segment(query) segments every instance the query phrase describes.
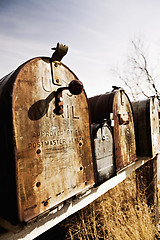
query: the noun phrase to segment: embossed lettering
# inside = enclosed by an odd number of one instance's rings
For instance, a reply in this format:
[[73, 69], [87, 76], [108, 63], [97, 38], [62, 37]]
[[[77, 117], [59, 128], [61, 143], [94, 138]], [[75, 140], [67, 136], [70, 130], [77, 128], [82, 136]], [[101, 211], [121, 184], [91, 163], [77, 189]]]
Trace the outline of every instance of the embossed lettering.
[[[46, 84], [46, 81], [45, 81], [46, 79], [44, 79], [44, 77], [42, 77], [42, 86], [44, 90], [47, 92], [50, 92], [52, 89], [51, 89], [51, 79], [49, 78], [49, 79], [47, 79], [47, 84]], [[47, 85], [47, 86], [46, 86]]]
[[73, 119], [79, 119], [79, 117], [74, 115], [76, 114], [75, 113], [74, 106], [72, 106], [72, 115]]

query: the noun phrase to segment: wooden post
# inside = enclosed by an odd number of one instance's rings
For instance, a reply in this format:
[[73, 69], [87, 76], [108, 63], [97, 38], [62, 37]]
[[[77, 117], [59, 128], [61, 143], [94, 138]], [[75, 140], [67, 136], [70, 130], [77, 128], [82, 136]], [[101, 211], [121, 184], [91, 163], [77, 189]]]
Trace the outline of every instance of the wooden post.
[[159, 217], [158, 208], [158, 196], [157, 177], [157, 156], [153, 159], [152, 159], [142, 166], [136, 170], [136, 175], [137, 193], [137, 197], [143, 198], [144, 197], [146, 198], [148, 206], [151, 207], [152, 210], [154, 214], [154, 218], [153, 220], [156, 225], [158, 222]]
[[[157, 157], [157, 182], [158, 196], [158, 202], [159, 206], [157, 207], [160, 207], [160, 203], [159, 205], [160, 199], [160, 154], [158, 154]], [[160, 212], [160, 209], [159, 210]]]

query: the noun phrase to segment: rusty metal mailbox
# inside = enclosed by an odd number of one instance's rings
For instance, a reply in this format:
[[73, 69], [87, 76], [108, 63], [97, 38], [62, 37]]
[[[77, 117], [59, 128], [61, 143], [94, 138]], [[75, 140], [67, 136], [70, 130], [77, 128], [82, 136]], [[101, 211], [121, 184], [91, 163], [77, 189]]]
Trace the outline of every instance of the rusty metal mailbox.
[[145, 100], [144, 100], [132, 102], [133, 110], [134, 114], [135, 130], [136, 136], [136, 140], [137, 156], [142, 157], [154, 157], [159, 151], [159, 111], [158, 102], [157, 98], [153, 97], [150, 98]]
[[130, 164], [136, 160], [136, 150], [135, 135], [133, 117], [132, 109], [131, 104], [128, 97], [122, 88], [105, 94], [96, 96], [88, 99], [91, 118], [91, 123], [102, 123], [105, 118], [109, 125], [113, 128], [114, 150], [115, 156], [116, 170], [118, 171]]
[[92, 124], [92, 132], [94, 144], [94, 154], [96, 173], [96, 179], [98, 184], [99, 184], [106, 181], [108, 179], [115, 175], [114, 152], [113, 154], [113, 138], [111, 129], [108, 125], [108, 124], [104, 122], [100, 124]]
[[0, 147], [1, 155], [0, 160], [1, 164], [0, 171], [0, 188], [1, 192], [0, 205], [0, 216], [14, 223], [21, 222], [26, 222], [44, 212], [53, 208], [58, 204], [71, 197], [91, 187], [95, 182], [94, 177], [89, 118], [87, 98], [84, 89], [81, 88], [81, 84], [73, 72], [67, 67], [59, 61], [52, 61], [51, 58], [43, 57], [37, 57], [26, 62], [13, 72], [0, 80], [0, 109], [1, 113], [0, 124]]

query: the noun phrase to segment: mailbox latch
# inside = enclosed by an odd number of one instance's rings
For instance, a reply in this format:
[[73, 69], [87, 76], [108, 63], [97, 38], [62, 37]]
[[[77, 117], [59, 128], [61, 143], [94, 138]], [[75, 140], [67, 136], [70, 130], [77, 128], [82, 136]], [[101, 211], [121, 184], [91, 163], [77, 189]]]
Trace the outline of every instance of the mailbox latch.
[[57, 43], [57, 46], [53, 48], [50, 49], [55, 50], [52, 55], [51, 60], [51, 68], [52, 80], [53, 84], [62, 86], [61, 71], [61, 61], [63, 57], [67, 54], [68, 50], [68, 46], [64, 45], [60, 43]]
[[119, 122], [120, 125], [124, 125], [129, 124], [129, 117], [128, 113], [122, 113], [124, 114], [120, 113], [122, 114], [118, 114]]
[[62, 87], [58, 88], [55, 96], [55, 112], [57, 115], [61, 115], [63, 112], [63, 102], [62, 91], [65, 90], [69, 90], [72, 95], [78, 95], [82, 92], [83, 88], [83, 85], [81, 81], [77, 79], [75, 80], [73, 80], [70, 82], [68, 87]]

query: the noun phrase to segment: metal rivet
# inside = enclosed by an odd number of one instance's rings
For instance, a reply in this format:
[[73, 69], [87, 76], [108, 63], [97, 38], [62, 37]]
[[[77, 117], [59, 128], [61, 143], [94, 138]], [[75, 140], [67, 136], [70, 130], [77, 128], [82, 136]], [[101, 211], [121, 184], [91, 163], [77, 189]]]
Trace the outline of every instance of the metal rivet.
[[106, 138], [106, 136], [103, 136], [102, 138], [103, 142]]

